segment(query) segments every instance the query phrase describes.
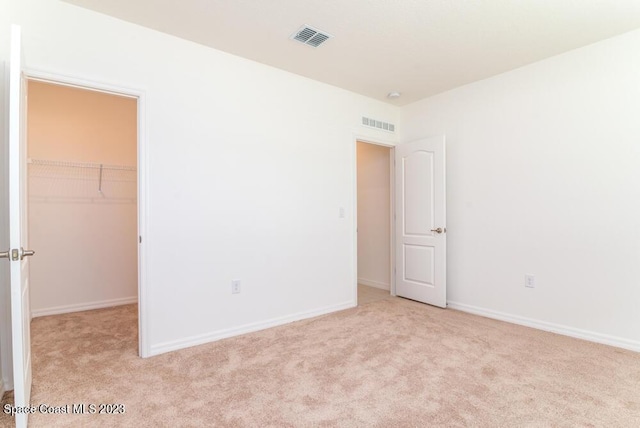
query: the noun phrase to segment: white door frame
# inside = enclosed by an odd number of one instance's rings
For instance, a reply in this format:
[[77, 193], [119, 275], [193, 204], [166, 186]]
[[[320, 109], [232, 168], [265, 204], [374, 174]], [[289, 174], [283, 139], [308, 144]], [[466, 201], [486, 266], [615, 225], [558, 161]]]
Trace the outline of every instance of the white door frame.
[[27, 68], [24, 72], [26, 80], [31, 80], [100, 92], [137, 99], [137, 187], [137, 203], [138, 245], [138, 318], [139, 356], [145, 358], [150, 356], [148, 310], [147, 306], [148, 298], [148, 290], [146, 281], [147, 275], [147, 249], [149, 245], [147, 239], [148, 194], [147, 190], [148, 176], [148, 165], [145, 111], [146, 95], [144, 91], [110, 84], [36, 70], [31, 70]]
[[390, 270], [390, 295], [396, 296], [395, 275], [395, 183], [395, 149], [396, 143], [362, 135], [355, 134], [353, 147], [354, 159], [354, 176], [353, 185], [355, 198], [353, 208], [354, 238], [354, 278], [353, 282], [354, 292], [354, 300], [357, 304], [358, 268], [358, 216], [357, 205], [358, 207], [357, 170], [358, 161], [357, 152], [357, 146], [358, 142], [390, 148], [390, 154], [389, 160], [390, 164], [390, 199], [389, 203], [390, 211], [390, 222], [389, 226], [390, 236], [390, 256], [389, 260]]

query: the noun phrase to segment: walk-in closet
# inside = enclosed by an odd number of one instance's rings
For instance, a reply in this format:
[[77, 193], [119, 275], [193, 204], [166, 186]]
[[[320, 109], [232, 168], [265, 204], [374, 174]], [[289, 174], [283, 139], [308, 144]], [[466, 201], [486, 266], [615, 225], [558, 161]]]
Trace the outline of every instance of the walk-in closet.
[[137, 99], [113, 94], [34, 80], [28, 82], [27, 124], [29, 245], [37, 250], [38, 257], [30, 261], [31, 309], [33, 317], [94, 309], [137, 302], [138, 288], [137, 177]]

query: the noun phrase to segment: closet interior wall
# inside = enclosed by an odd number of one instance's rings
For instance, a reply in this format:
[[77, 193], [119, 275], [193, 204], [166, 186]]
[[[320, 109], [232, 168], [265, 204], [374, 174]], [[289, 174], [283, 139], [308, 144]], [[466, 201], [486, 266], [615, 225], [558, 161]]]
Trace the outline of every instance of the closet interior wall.
[[29, 244], [38, 254], [31, 260], [31, 309], [34, 316], [77, 311], [128, 303], [137, 301], [137, 99], [32, 80], [28, 82], [27, 121]]

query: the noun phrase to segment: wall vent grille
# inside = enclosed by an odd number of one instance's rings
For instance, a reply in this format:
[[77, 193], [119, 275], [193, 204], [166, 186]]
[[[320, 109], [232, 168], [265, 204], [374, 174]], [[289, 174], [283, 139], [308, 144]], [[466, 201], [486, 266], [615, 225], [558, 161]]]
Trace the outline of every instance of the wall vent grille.
[[395, 132], [395, 126], [394, 124], [381, 121], [366, 117], [362, 116], [362, 125], [365, 126], [389, 132]]
[[313, 47], [318, 47], [329, 39], [333, 36], [323, 31], [317, 29], [311, 26], [305, 25], [290, 37], [292, 39]]

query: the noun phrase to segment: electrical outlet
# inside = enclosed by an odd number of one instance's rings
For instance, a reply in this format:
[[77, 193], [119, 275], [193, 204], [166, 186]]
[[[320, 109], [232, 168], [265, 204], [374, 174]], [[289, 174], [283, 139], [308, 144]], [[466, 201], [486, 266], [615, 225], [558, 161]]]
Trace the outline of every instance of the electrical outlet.
[[530, 288], [535, 288], [535, 276], [530, 274], [525, 274], [525, 287]]
[[231, 288], [232, 294], [239, 294], [241, 291], [241, 281], [237, 279], [233, 280], [232, 279]]

